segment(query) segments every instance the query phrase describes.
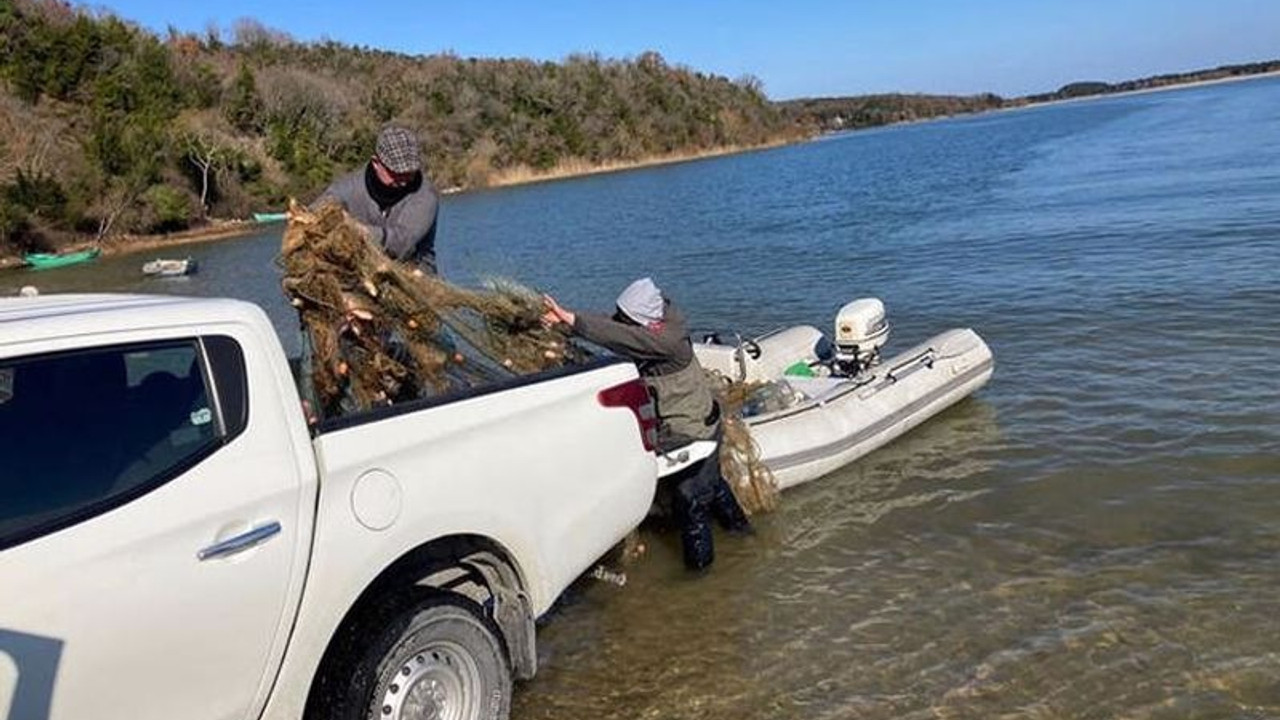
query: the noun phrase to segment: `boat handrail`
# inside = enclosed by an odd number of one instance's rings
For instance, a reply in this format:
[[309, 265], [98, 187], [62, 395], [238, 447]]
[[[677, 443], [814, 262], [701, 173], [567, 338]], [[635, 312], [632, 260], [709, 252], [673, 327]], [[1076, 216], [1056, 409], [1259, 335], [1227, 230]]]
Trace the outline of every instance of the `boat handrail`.
[[897, 363], [885, 372], [885, 377], [891, 381], [896, 381], [901, 370], [909, 366], [919, 364], [923, 361], [923, 365], [931, 366], [933, 361], [934, 348], [929, 347], [916, 354], [902, 361]]

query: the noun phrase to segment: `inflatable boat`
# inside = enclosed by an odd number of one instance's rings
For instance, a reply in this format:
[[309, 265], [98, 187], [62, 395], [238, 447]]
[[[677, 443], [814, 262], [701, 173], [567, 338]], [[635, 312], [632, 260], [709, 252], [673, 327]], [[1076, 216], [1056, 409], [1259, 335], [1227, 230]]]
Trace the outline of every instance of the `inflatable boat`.
[[156, 259], [143, 264], [142, 271], [145, 275], [159, 277], [173, 277], [194, 274], [198, 268], [197, 262], [189, 257], [184, 259]]
[[820, 477], [879, 448], [984, 386], [993, 374], [994, 358], [986, 343], [971, 329], [951, 329], [893, 357], [881, 358], [881, 350], [890, 333], [882, 301], [868, 297], [846, 304], [837, 315], [833, 341], [813, 326], [797, 326], [751, 339], [725, 342], [713, 334], [694, 344], [694, 351], [703, 366], [729, 381], [742, 382], [753, 388], [744, 401], [741, 413], [760, 451], [761, 459], [784, 489]]

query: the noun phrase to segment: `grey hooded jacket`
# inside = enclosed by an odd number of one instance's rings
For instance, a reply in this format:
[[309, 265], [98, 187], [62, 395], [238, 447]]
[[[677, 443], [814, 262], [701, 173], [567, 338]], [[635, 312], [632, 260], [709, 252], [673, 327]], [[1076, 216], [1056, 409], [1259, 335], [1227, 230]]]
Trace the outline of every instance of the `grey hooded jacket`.
[[319, 205], [330, 200], [336, 200], [354, 218], [369, 228], [372, 237], [379, 242], [390, 257], [417, 265], [425, 272], [436, 274], [436, 262], [434, 246], [438, 213], [438, 194], [430, 181], [423, 172], [420, 186], [384, 211], [370, 194], [365, 179], [367, 168], [363, 168], [338, 178], [321, 195], [313, 205]]
[[641, 374], [655, 395], [658, 415], [663, 424], [663, 433], [691, 440], [710, 439], [715, 435], [718, 425], [713, 412], [714, 400], [709, 382], [692, 350], [684, 315], [667, 299], [664, 312], [664, 321], [658, 330], [616, 321], [607, 316], [577, 312], [573, 330], [579, 336], [635, 361]]

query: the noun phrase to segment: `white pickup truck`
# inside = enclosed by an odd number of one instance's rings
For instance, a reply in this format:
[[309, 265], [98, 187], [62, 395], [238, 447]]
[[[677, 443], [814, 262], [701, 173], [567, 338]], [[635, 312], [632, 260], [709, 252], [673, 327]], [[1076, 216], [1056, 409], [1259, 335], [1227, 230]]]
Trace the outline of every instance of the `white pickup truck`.
[[573, 580], [642, 521], [654, 497], [653, 408], [633, 366], [618, 359], [506, 381], [465, 394], [407, 403], [309, 427], [284, 351], [266, 315], [255, 305], [232, 300], [140, 296], [66, 295], [0, 300], [0, 720], [331, 718], [501, 718], [508, 714], [513, 681], [535, 673], [535, 622]]

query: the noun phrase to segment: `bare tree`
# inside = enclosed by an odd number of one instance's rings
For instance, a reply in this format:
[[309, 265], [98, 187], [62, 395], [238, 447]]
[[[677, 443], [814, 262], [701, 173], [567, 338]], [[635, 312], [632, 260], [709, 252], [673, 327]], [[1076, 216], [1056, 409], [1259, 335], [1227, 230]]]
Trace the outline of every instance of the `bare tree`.
[[765, 89], [763, 81], [753, 74], [748, 73], [739, 76], [733, 83], [739, 87], [763, 99], [765, 95]]
[[95, 238], [95, 242], [100, 244], [111, 235], [115, 225], [121, 216], [136, 206], [140, 197], [146, 186], [145, 182], [140, 181], [138, 177], [124, 177], [115, 182], [110, 184], [97, 203], [100, 212], [99, 225]]
[[210, 110], [186, 115], [179, 120], [179, 128], [176, 134], [184, 161], [194, 169], [198, 181], [201, 219], [207, 217], [212, 201], [211, 196], [223, 171], [233, 164], [236, 156], [237, 143], [235, 133], [217, 111]]
[[241, 17], [232, 22], [231, 31], [234, 45], [243, 48], [259, 48], [287, 44], [290, 37], [285, 33], [268, 27], [256, 19], [245, 17]]
[[38, 174], [49, 171], [56, 166], [64, 153], [57, 139], [68, 135], [65, 123], [60, 120], [53, 120], [38, 113], [34, 107], [28, 106], [11, 97], [0, 97], [0, 181], [8, 180], [20, 169], [26, 172]]
[[219, 168], [226, 163], [229, 156], [228, 150], [211, 131], [189, 130], [183, 134], [186, 158], [200, 173], [201, 186], [200, 193], [200, 204], [202, 218], [206, 217], [209, 210], [208, 197], [211, 173], [216, 173]]
[[216, 21], [210, 19], [205, 27], [204, 41], [206, 45], [210, 50], [216, 51], [221, 50], [224, 44], [222, 29]]
[[277, 125], [295, 133], [305, 128], [311, 130], [321, 147], [331, 149], [336, 131], [340, 129], [360, 106], [360, 89], [321, 74], [298, 69], [273, 69], [260, 73], [259, 88], [267, 123]]

